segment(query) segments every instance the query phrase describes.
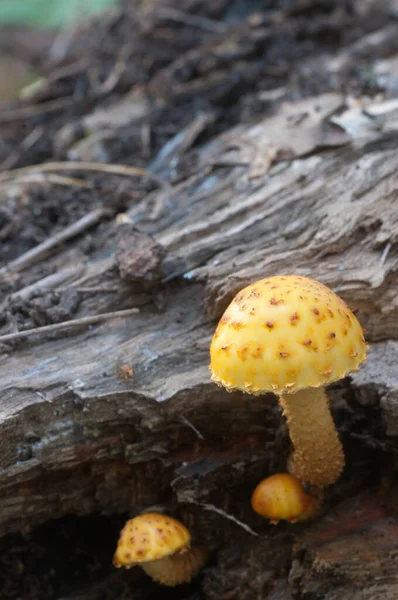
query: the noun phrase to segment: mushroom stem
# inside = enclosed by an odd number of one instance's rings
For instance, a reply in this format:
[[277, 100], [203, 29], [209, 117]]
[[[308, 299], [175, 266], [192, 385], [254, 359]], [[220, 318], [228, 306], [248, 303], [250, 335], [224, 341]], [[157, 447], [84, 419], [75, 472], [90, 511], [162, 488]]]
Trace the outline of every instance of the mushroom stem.
[[333, 419], [330, 411], [328, 398], [323, 387], [309, 388], [291, 394], [281, 395], [279, 401], [287, 421], [294, 450], [292, 458], [293, 474], [304, 483], [308, 483], [316, 487], [322, 488], [332, 484], [338, 479], [344, 467], [345, 462], [343, 449], [337, 433]]
[[195, 546], [186, 551], [147, 562], [139, 565], [153, 580], [163, 585], [171, 587], [181, 584], [188, 583], [195, 577], [206, 562], [208, 558], [208, 552], [203, 546]]

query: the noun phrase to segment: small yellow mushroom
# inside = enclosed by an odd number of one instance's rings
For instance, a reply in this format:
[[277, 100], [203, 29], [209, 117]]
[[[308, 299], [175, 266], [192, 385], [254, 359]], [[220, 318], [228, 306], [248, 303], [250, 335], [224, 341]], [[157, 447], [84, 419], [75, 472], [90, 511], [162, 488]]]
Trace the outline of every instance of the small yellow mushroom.
[[276, 524], [281, 520], [286, 520], [292, 523], [309, 519], [316, 515], [322, 501], [322, 493], [315, 495], [307, 494], [298, 479], [287, 473], [279, 473], [271, 476], [260, 482], [254, 491], [252, 497], [251, 502], [253, 510], [258, 514], [270, 520], [271, 524]]
[[179, 521], [169, 516], [158, 513], [145, 513], [127, 521], [121, 532], [113, 562], [115, 566], [129, 568], [138, 565], [155, 581], [166, 586], [172, 586], [190, 582], [192, 578], [196, 576], [208, 558], [206, 549], [199, 546], [190, 547], [191, 537], [189, 530]]

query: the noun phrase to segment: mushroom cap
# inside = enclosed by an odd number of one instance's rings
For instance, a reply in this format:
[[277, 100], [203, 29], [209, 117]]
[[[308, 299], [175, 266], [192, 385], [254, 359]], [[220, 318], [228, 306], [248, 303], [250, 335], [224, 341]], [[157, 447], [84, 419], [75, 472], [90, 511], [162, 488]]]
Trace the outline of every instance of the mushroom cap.
[[129, 520], [126, 523], [120, 534], [118, 543], [113, 562], [116, 567], [124, 567], [128, 568], [134, 566], [135, 564], [160, 559], [178, 552], [182, 552], [189, 548], [191, 537], [190, 532], [184, 525], [174, 518], [158, 513], [146, 513]]
[[225, 311], [214, 334], [210, 348], [212, 380], [230, 391], [237, 389], [252, 394], [273, 392], [279, 395], [298, 391], [305, 388], [323, 386], [342, 378], [351, 371], [357, 371], [366, 358], [367, 348], [362, 327], [355, 316], [342, 299], [323, 284], [302, 276], [276, 276], [257, 281], [239, 292]]
[[305, 492], [301, 483], [293, 476], [287, 473], [279, 473], [271, 476], [259, 483], [252, 495], [251, 503], [254, 512], [268, 519], [275, 524], [280, 520], [286, 520], [293, 522], [300, 520], [309, 516], [314, 512], [314, 498]]

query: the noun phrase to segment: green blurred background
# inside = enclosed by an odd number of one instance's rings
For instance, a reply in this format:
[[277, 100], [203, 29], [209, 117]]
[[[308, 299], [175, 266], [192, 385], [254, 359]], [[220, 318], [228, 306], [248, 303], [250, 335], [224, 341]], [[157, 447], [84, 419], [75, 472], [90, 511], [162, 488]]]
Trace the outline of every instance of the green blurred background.
[[0, 25], [19, 25], [21, 24], [30, 25], [41, 28], [61, 28], [69, 26], [78, 21], [85, 18], [89, 15], [103, 10], [116, 3], [116, 0], [0, 0]]
[[41, 83], [42, 66], [57, 57], [54, 51], [57, 41], [62, 40], [75, 25], [88, 17], [99, 13], [117, 4], [119, 0], [0, 0], [0, 109], [12, 101], [25, 98], [29, 95], [31, 87]]

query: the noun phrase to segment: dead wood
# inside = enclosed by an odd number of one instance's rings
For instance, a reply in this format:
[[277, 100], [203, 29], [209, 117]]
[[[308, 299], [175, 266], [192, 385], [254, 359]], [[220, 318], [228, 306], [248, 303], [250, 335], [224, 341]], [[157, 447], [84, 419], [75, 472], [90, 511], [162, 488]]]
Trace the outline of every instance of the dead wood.
[[[197, 539], [208, 544], [214, 556], [198, 585], [180, 596], [234, 599], [268, 598], [274, 600], [396, 598], [397, 510], [395, 482], [398, 427], [398, 307], [397, 102], [387, 88], [393, 84], [398, 26], [373, 4], [353, 16], [342, 1], [333, 10], [327, 2], [299, 3], [295, 10], [250, 14], [228, 26], [226, 17], [233, 3], [220, 2], [218, 14], [209, 4], [186, 2], [156, 10], [115, 13], [100, 22], [103, 46], [102, 55], [91, 29], [79, 33], [71, 58], [84, 43], [90, 50], [88, 71], [57, 72], [65, 78], [65, 98], [77, 81], [87, 83], [95, 109], [82, 115], [61, 112], [42, 135], [40, 149], [23, 148], [26, 130], [20, 132], [20, 148], [13, 147], [15, 166], [25, 169], [43, 159], [110, 163], [112, 167], [88, 172], [71, 161], [63, 186], [46, 180], [38, 187], [11, 170], [1, 176], [2, 334], [13, 336], [2, 340], [0, 360], [0, 531], [4, 554], [22, 533], [32, 547], [49, 521], [75, 515], [113, 524], [98, 564], [109, 564], [118, 528], [126, 515], [157, 506], [187, 521]], [[279, 273], [308, 275], [329, 285], [348, 302], [366, 329], [371, 352], [364, 370], [329, 388], [333, 412], [346, 451], [347, 467], [340, 481], [328, 491], [322, 515], [311, 524], [269, 526], [250, 510], [250, 494], [262, 476], [285, 469], [290, 440], [274, 397], [253, 398], [219, 389], [208, 379], [208, 348], [215, 324], [236, 291], [253, 280]], [[120, 585], [119, 597], [124, 597], [127, 574], [104, 571], [103, 582], [65, 592], [64, 598], [101, 598]], [[382, 97], [358, 76], [357, 89], [350, 79], [351, 69], [369, 61], [370, 45], [374, 75], [386, 72]], [[44, 123], [48, 98], [43, 91], [26, 106], [12, 107], [32, 130], [37, 126], [37, 107], [42, 102]], [[94, 324], [97, 315], [139, 307], [139, 314]], [[161, 593], [138, 575], [134, 599]], [[10, 131], [17, 137], [18, 127], [14, 119], [4, 134], [3, 147], [11, 148]], [[125, 32], [126, 51], [110, 44], [117, 32]], [[106, 67], [113, 54], [120, 57], [115, 79]], [[124, 28], [123, 17], [138, 31], [134, 43]], [[171, 39], [167, 57], [160, 57], [159, 40]], [[41, 336], [18, 333], [45, 327]], [[318, 44], [327, 30], [331, 48]], [[47, 95], [60, 80], [49, 76]], [[86, 186], [67, 185], [77, 175]], [[79, 323], [79, 329], [64, 327], [67, 320]], [[278, 48], [283, 48], [284, 61], [275, 60]], [[128, 58], [138, 67], [129, 71]], [[392, 55], [385, 59], [386, 43]]]

